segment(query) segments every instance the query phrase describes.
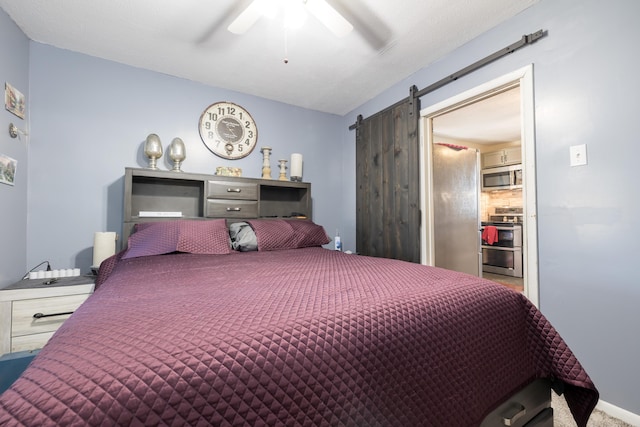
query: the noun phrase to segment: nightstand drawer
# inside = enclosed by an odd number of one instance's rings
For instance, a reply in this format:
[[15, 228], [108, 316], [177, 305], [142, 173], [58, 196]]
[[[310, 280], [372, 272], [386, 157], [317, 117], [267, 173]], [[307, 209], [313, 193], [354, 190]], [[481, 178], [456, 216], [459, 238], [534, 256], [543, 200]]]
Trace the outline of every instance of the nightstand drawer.
[[254, 200], [253, 201], [245, 200], [233, 200], [209, 199], [206, 203], [206, 217], [213, 218], [254, 218], [258, 217], [258, 202]]
[[[12, 309], [12, 324], [11, 331], [12, 341], [17, 337], [21, 336], [55, 331], [71, 314], [59, 314], [73, 312], [88, 298], [90, 294], [78, 294], [65, 296], [20, 300], [14, 301]], [[45, 316], [38, 318], [33, 317], [37, 312]]]
[[208, 180], [206, 188], [206, 199], [230, 199], [253, 200], [258, 200], [258, 186], [256, 183], [236, 182], [218, 181]]
[[11, 352], [30, 351], [30, 350], [39, 349], [43, 347], [53, 335], [55, 333], [55, 329], [54, 331], [22, 336], [15, 337], [11, 339]]

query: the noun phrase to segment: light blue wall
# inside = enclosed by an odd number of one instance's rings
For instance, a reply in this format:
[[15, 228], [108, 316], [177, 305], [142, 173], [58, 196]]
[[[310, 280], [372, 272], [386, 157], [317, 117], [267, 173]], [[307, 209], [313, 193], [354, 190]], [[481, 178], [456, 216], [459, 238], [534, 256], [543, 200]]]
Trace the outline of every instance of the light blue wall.
[[[408, 78], [344, 117], [342, 128], [345, 141], [343, 152], [345, 178], [351, 182], [356, 178], [349, 165], [355, 164], [354, 132], [347, 130], [359, 113], [366, 117], [408, 95], [408, 86], [415, 84], [421, 89], [539, 29], [547, 30], [549, 36], [420, 99], [423, 108], [532, 63], [534, 67], [540, 295], [540, 308], [573, 349], [599, 389], [603, 400], [640, 415], [638, 392], [640, 349], [637, 327], [640, 323], [640, 271], [637, 266], [640, 255], [639, 234], [634, 221], [640, 218], [640, 207], [637, 172], [640, 158], [640, 141], [637, 115], [640, 110], [640, 82], [636, 75], [640, 65], [638, 52], [640, 4], [637, 0], [617, 0], [610, 2], [595, 0], [543, 0], [536, 5], [457, 50], [440, 61]], [[587, 144], [588, 166], [569, 168], [569, 147], [576, 144]], [[351, 201], [356, 195], [352, 185], [342, 198]]]
[[29, 40], [2, 9], [0, 11], [0, 70], [0, 89], [2, 93], [2, 105], [0, 109], [0, 154], [4, 155], [17, 160], [17, 172], [13, 186], [0, 183], [0, 234], [1, 238], [0, 251], [0, 286], [9, 284], [22, 277], [26, 270], [27, 249], [25, 237], [27, 226], [28, 156], [28, 139], [24, 136], [14, 139], [10, 138], [8, 130], [10, 122], [22, 130], [28, 129], [29, 118], [27, 114], [23, 120], [4, 109], [4, 96], [5, 82], [9, 83], [26, 97], [28, 109], [29, 101], [29, 83], [28, 79], [29, 59]]
[[[301, 152], [304, 160], [303, 179], [312, 183], [314, 220], [326, 227], [328, 233], [340, 225], [340, 212], [333, 209], [331, 201], [342, 187], [335, 153], [341, 144], [340, 117], [296, 107], [226, 90], [205, 86], [194, 82], [136, 68], [37, 43], [31, 43], [32, 128], [31, 132], [29, 218], [28, 231], [29, 263], [50, 259], [58, 269], [76, 265], [86, 272], [92, 261], [93, 232], [98, 231], [121, 231], [124, 167], [146, 167], [148, 163], [142, 153], [143, 142], [149, 133], [158, 133], [166, 148], [174, 137], [183, 138], [188, 156], [183, 165], [183, 171], [214, 174], [216, 166], [235, 166], [243, 168], [243, 176], [260, 178], [262, 165], [261, 146], [273, 147], [271, 159], [272, 176], [277, 177], [277, 158], [289, 159], [292, 152]], [[206, 107], [217, 101], [230, 101], [242, 105], [251, 113], [257, 124], [259, 134], [257, 148], [246, 158], [235, 161], [222, 160], [206, 149], [198, 134], [198, 119]], [[165, 155], [161, 160], [161, 169], [171, 168]]]

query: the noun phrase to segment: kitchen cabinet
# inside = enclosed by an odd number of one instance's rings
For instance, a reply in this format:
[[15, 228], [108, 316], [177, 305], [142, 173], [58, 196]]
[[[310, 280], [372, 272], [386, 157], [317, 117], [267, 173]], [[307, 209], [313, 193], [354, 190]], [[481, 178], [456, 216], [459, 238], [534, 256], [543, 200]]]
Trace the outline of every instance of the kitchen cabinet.
[[482, 168], [488, 168], [504, 166], [522, 163], [522, 155], [521, 146], [513, 147], [491, 152], [483, 153], [482, 158]]

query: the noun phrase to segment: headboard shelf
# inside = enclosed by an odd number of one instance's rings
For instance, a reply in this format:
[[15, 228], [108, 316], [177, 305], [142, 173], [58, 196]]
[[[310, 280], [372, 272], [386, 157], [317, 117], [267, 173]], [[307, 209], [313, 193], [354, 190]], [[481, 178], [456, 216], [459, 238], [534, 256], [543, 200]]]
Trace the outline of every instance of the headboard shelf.
[[269, 218], [303, 216], [312, 219], [311, 183], [187, 173], [135, 168], [125, 168], [124, 199], [123, 247], [126, 247], [127, 240], [135, 224], [143, 222], [162, 221], [179, 218], [186, 219], [201, 219], [224, 218], [230, 221], [254, 218]]

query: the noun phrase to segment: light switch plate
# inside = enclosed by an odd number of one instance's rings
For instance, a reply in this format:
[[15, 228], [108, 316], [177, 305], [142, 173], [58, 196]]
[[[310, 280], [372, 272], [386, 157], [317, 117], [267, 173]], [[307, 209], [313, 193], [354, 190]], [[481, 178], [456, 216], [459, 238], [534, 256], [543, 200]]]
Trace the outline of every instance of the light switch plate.
[[581, 145], [575, 145], [570, 147], [570, 166], [579, 166], [587, 164], [587, 160], [586, 143]]

